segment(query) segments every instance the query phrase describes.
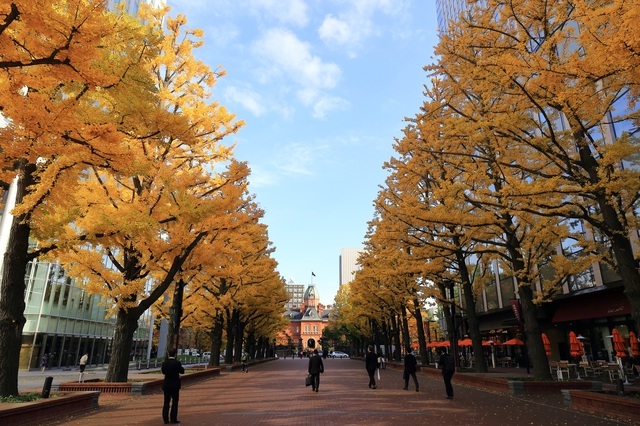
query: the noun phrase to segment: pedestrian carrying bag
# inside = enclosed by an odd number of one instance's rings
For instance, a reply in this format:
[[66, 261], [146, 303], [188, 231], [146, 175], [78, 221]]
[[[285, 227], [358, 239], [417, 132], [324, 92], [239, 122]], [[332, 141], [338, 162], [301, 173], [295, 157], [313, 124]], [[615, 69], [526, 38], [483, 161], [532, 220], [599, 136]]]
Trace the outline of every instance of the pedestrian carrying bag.
[[305, 379], [305, 386], [311, 386], [312, 382], [312, 380], [311, 375], [308, 375]]

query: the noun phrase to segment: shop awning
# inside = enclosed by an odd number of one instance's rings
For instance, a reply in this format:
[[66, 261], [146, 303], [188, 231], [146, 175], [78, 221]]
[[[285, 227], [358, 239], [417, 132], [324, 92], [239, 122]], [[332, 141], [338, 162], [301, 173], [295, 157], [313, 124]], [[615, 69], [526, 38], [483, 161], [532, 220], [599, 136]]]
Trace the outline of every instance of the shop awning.
[[626, 315], [631, 313], [631, 307], [625, 295], [621, 292], [598, 292], [598, 294], [593, 294], [586, 296], [571, 298], [559, 303], [551, 321], [555, 323], [573, 321], [585, 319], [610, 317]]

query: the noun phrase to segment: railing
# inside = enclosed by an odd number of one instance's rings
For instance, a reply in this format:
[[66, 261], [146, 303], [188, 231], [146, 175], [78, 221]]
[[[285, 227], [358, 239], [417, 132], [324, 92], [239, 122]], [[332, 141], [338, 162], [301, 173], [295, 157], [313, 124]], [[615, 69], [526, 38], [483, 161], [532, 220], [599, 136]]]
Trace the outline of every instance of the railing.
[[[129, 364], [129, 368], [132, 369], [142, 370], [143, 369], [152, 369], [159, 368], [163, 362], [163, 358], [144, 359], [140, 358], [141, 359], [136, 359]], [[208, 358], [200, 356], [181, 355], [176, 358], [179, 360], [185, 365], [204, 364], [208, 363]]]

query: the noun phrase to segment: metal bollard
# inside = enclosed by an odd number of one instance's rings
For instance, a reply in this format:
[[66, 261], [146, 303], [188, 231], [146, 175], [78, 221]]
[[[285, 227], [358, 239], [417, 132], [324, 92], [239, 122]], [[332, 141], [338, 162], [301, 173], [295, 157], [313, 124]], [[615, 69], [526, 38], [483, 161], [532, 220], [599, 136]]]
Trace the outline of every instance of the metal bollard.
[[53, 377], [49, 376], [45, 378], [45, 380], [41, 395], [42, 398], [48, 398], [50, 395], [50, 393], [52, 385]]

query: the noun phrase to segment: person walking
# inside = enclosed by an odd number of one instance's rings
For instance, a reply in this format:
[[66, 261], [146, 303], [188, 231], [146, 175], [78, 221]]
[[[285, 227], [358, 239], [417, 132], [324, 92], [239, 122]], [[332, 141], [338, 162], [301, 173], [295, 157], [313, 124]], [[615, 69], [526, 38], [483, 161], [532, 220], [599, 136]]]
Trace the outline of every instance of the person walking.
[[317, 349], [314, 349], [313, 354], [309, 359], [308, 368], [308, 373], [311, 375], [312, 391], [319, 392], [320, 374], [324, 373], [324, 367], [322, 357], [320, 357]]
[[[177, 418], [178, 413], [179, 393], [181, 387], [180, 374], [184, 374], [185, 370], [180, 361], [176, 359], [176, 349], [170, 349], [168, 353], [168, 359], [163, 362], [161, 367], [161, 371], [164, 375], [164, 379], [162, 387], [164, 394], [164, 403], [162, 411], [162, 416], [165, 424], [171, 423], [176, 424], [181, 422]], [[169, 406], [171, 402], [171, 406], [170, 417], [169, 414]]]
[[369, 376], [369, 388], [376, 389], [375, 374], [376, 369], [379, 367], [376, 354], [373, 349], [372, 345], [368, 345], [368, 351], [365, 357], [365, 367]]
[[378, 362], [380, 366], [381, 369], [386, 369], [386, 360], [381, 350], [379, 350], [378, 353]]
[[404, 369], [403, 373], [404, 385], [404, 390], [408, 390], [409, 378], [411, 376], [415, 384], [415, 388], [417, 393], [419, 390], [419, 384], [416, 376], [417, 360], [416, 358], [408, 347], [404, 360]]
[[41, 373], [42, 375], [48, 366], [49, 357], [48, 354], [45, 353], [42, 358], [41, 361]]
[[81, 384], [84, 380], [84, 372], [86, 368], [86, 365], [88, 361], [88, 353], [84, 353], [82, 357], [80, 358], [79, 363], [80, 372], [79, 381]]
[[242, 370], [243, 372], [248, 373], [248, 365], [249, 357], [247, 352], [243, 352], [242, 357], [241, 355]]
[[455, 371], [455, 360], [452, 354], [445, 351], [444, 350], [440, 357], [439, 362], [440, 367], [442, 371], [447, 397], [447, 399], [452, 399], [454, 394], [451, 382], [453, 376]]

